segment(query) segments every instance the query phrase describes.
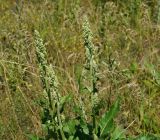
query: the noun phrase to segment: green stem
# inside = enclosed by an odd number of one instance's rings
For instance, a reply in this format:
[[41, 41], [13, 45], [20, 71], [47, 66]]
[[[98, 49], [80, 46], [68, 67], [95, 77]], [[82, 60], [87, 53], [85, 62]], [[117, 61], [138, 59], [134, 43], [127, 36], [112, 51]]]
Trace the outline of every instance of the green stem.
[[56, 93], [57, 97], [56, 101], [57, 99], [56, 103], [57, 101], [57, 112], [58, 122], [60, 129], [60, 133], [62, 140], [66, 140], [63, 130], [63, 127], [60, 114], [60, 97], [57, 91]]
[[[95, 71], [93, 65], [93, 50], [91, 50], [91, 54], [90, 67], [91, 79], [92, 87], [91, 100], [92, 98], [92, 102], [94, 98], [93, 96], [95, 95], [95, 80], [94, 82], [95, 76]], [[95, 140], [95, 136], [94, 135], [98, 134], [96, 132], [96, 119], [95, 108], [94, 101], [92, 104], [92, 113], [93, 117], [92, 115], [93, 127], [93, 133], [92, 131], [93, 134], [93, 139]]]
[[59, 103], [57, 103], [57, 113], [58, 121], [60, 128], [60, 132], [62, 139], [62, 140], [66, 140], [65, 136], [62, 129], [62, 123], [60, 115], [60, 108], [59, 110], [60, 106], [59, 108]]

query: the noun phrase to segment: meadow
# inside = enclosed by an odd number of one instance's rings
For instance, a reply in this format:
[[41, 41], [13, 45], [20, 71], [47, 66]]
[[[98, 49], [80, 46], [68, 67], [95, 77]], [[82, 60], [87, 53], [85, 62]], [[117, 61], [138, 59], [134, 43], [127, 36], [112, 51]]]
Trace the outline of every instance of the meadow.
[[160, 140], [160, 36], [160, 0], [0, 0], [0, 140], [104, 140]]

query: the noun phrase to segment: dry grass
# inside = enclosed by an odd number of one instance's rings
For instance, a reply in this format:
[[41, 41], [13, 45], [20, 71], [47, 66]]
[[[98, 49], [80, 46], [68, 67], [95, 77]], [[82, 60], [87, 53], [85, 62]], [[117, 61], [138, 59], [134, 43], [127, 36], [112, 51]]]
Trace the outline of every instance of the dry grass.
[[[94, 37], [93, 42], [98, 48], [100, 55], [99, 62], [100, 72], [99, 89], [100, 91], [99, 96], [103, 101], [104, 109], [101, 111], [107, 110], [117, 96], [121, 96], [121, 110], [116, 122], [127, 130], [128, 135], [135, 135], [148, 132], [160, 135], [160, 107], [159, 103], [160, 85], [160, 40], [159, 36], [160, 32], [160, 27], [156, 20], [157, 13], [155, 6], [157, 2], [148, 3], [144, 0], [140, 5], [133, 25], [131, 17], [130, 4], [131, 0], [124, 4], [124, 2], [107, 2], [103, 8], [100, 4], [96, 6], [99, 2], [95, 0], [91, 1], [87, 0], [76, 3], [74, 0], [47, 0], [38, 2], [33, 0], [20, 2], [12, 0], [1, 0], [0, 3], [0, 58], [0, 99], [1, 103], [0, 110], [0, 139], [8, 140], [12, 139], [21, 140], [26, 139], [25, 133], [34, 133], [38, 135], [42, 134], [40, 123], [40, 117], [41, 108], [38, 107], [38, 103], [41, 96], [42, 89], [38, 72], [35, 51], [33, 32], [35, 29], [39, 31], [46, 45], [48, 56], [47, 61], [56, 66], [60, 83], [62, 88], [60, 92], [64, 95], [71, 94], [74, 98], [75, 105], [79, 98], [77, 82], [81, 70], [85, 60], [85, 56], [83, 44], [82, 31], [82, 18], [86, 13], [89, 18]], [[69, 103], [65, 111], [67, 116], [74, 116], [74, 114], [69, 112], [73, 109]]]

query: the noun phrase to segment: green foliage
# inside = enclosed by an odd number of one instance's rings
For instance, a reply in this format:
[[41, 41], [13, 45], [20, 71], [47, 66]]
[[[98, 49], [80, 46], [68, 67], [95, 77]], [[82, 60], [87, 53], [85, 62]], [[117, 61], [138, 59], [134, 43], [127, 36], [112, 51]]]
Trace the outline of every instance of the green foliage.
[[102, 117], [99, 122], [100, 132], [100, 137], [104, 137], [111, 133], [112, 129], [114, 129], [113, 122], [113, 120], [118, 112], [119, 112], [119, 105], [120, 107], [119, 102], [119, 100], [117, 100], [107, 113], [105, 113]]
[[[118, 136], [113, 135], [118, 133], [119, 131], [120, 130], [116, 129], [113, 123], [113, 120], [119, 110], [119, 101], [118, 99], [115, 103], [105, 115], [100, 119], [99, 124], [97, 121], [96, 111], [96, 107], [98, 103], [98, 97], [97, 95], [98, 91], [96, 88], [97, 81], [98, 77], [97, 72], [97, 64], [95, 60], [96, 52], [94, 46], [92, 42], [92, 37], [89, 25], [87, 18], [85, 18], [83, 27], [84, 31], [84, 41], [85, 41], [84, 45], [86, 49], [86, 65], [83, 70], [89, 71], [90, 79], [89, 84], [90, 82], [90, 88], [89, 90], [92, 104], [91, 108], [92, 112], [92, 122], [91, 124], [86, 121], [85, 118], [81, 117], [81, 113], [76, 119], [66, 120], [62, 123], [61, 116], [60, 112], [69, 98], [69, 96], [65, 96], [60, 98], [60, 96], [58, 92], [58, 84], [56, 75], [51, 66], [48, 66], [46, 58], [46, 52], [45, 47], [42, 40], [37, 30], [36, 32], [35, 30], [36, 50], [41, 77], [42, 82], [44, 91], [44, 95], [45, 94], [47, 93], [48, 97], [48, 103], [47, 105], [45, 101], [43, 109], [44, 111], [42, 119], [43, 126], [47, 131], [47, 135], [45, 139], [55, 138], [58, 139], [90, 139], [107, 138], [109, 134], [112, 134], [112, 139], [119, 137], [120, 136]], [[37, 139], [36, 137], [30, 136], [31, 139]], [[84, 79], [86, 75], [83, 75]], [[115, 131], [111, 131], [112, 129], [114, 130], [115, 128]], [[110, 132], [114, 132], [113, 134]], [[92, 134], [92, 136], [89, 135]]]
[[159, 49], [159, 36], [160, 32], [159, 27], [159, 0], [90, 0], [47, 0], [43, 1], [37, 0], [24, 1], [12, 0], [2, 0], [0, 3], [0, 11], [1, 15], [0, 26], [0, 95], [1, 104], [0, 109], [0, 139], [8, 140], [12, 139], [23, 140], [27, 139], [36, 140], [64, 139], [75, 140], [101, 140], [159, 139], [160, 131], [159, 105], [160, 81], [160, 77], [159, 66], [160, 62]]

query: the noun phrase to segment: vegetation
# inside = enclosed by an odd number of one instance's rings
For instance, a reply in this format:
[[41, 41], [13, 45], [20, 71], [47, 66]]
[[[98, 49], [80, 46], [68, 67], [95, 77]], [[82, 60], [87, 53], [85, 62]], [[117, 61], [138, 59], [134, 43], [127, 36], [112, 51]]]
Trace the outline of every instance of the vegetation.
[[28, 1], [22, 0], [0, 0], [0, 12], [1, 16], [0, 25], [0, 95], [1, 104], [0, 109], [0, 139], [5, 140], [48, 140], [52, 139], [61, 140], [119, 140], [123, 139], [134, 140], [160, 140], [160, 107], [159, 103], [160, 99], [160, 41], [159, 37], [160, 31], [159, 19], [160, 17], [160, 1], [140, 0], [82, 0], [32, 0]]

